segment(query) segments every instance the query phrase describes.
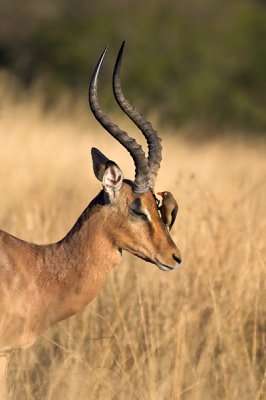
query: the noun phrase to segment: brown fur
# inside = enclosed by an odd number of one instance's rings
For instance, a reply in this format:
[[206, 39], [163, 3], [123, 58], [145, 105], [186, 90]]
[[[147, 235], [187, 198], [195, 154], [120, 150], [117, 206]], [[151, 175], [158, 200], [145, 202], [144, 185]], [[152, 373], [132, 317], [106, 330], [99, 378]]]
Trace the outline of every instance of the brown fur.
[[[159, 216], [155, 202], [151, 192], [141, 195], [135, 195], [129, 182], [124, 182], [118, 194], [111, 203], [105, 203], [103, 191], [95, 198], [81, 215], [72, 229], [60, 242], [48, 245], [38, 245], [18, 239], [0, 230], [0, 303], [2, 319], [0, 329], [0, 350], [23, 347], [32, 344], [42, 332], [57, 322], [69, 317], [83, 309], [95, 296], [100, 289], [106, 277], [113, 266], [119, 263], [121, 256], [121, 250], [125, 250], [145, 260], [156, 264], [160, 263], [174, 268], [176, 264], [173, 254], [180, 258], [180, 254], [169, 235]], [[130, 204], [138, 198], [142, 208], [148, 209], [151, 217], [151, 221], [145, 221], [131, 214]]]

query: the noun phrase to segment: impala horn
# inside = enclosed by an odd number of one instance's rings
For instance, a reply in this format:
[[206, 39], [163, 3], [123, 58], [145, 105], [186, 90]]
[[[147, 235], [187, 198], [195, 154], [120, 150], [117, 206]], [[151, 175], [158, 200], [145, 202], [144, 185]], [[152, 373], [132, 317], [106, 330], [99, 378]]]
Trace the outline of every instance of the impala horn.
[[135, 108], [131, 106], [129, 102], [125, 98], [121, 90], [120, 75], [121, 61], [125, 42], [123, 42], [116, 60], [113, 76], [113, 91], [117, 102], [121, 108], [141, 131], [147, 140], [148, 148], [148, 160], [146, 157], [141, 145], [138, 144], [135, 139], [130, 137], [125, 131], [123, 131], [104, 114], [99, 104], [97, 92], [98, 80], [99, 72], [104, 58], [107, 51], [106, 47], [99, 60], [92, 75], [88, 96], [91, 109], [95, 117], [102, 126], [117, 140], [128, 150], [133, 159], [135, 167], [135, 176], [133, 190], [135, 193], [142, 194], [146, 193], [149, 189], [153, 190], [162, 157], [162, 151], [161, 140], [156, 132], [153, 128], [150, 122], [146, 121], [143, 115], [139, 114]]

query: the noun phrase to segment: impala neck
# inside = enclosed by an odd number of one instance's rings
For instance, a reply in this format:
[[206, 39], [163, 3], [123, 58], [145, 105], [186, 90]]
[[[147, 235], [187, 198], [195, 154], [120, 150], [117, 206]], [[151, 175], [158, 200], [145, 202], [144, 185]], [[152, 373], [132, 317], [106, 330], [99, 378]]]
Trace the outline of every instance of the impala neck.
[[104, 193], [100, 192], [99, 194], [84, 211], [68, 234], [59, 242], [46, 247], [47, 256], [56, 259], [54, 275], [59, 284], [55, 301], [61, 312], [57, 310], [53, 318], [53, 323], [59, 321], [77, 313], [93, 299], [99, 291], [112, 267], [119, 263], [121, 257], [121, 253], [113, 244], [108, 237], [106, 231], [106, 227], [108, 223], [108, 213], [104, 205]]

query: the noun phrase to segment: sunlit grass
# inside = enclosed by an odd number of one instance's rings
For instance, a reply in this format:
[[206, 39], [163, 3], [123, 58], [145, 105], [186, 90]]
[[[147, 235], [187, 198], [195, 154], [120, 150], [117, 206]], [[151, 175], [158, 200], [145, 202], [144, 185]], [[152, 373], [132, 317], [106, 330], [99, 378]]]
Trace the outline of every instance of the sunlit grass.
[[[203, 144], [188, 143], [168, 132], [160, 132], [164, 147], [162, 167], [157, 182], [158, 191], [169, 190], [174, 193], [180, 209], [172, 235], [183, 256], [183, 263], [180, 269], [170, 273], [163, 273], [153, 266], [124, 253], [122, 263], [111, 272], [98, 296], [82, 313], [53, 327], [40, 337], [31, 349], [18, 351], [12, 356], [8, 373], [9, 399], [80, 399], [139, 399], [143, 400], [194, 399], [263, 399], [266, 395], [265, 368], [266, 284], [266, 220], [265, 216], [266, 170], [265, 143], [253, 141], [220, 139]], [[42, 98], [34, 92], [26, 96], [13, 89], [7, 90], [2, 79], [0, 126], [0, 228], [24, 239], [39, 243], [47, 243], [59, 240], [67, 233], [85, 207], [101, 188], [92, 171], [90, 148], [94, 146], [119, 164], [127, 178], [133, 178], [134, 170], [130, 156], [94, 122], [86, 103], [86, 96], [68, 113], [70, 101], [61, 104], [52, 112], [42, 112]], [[121, 127], [129, 130], [133, 127], [121, 117]]]

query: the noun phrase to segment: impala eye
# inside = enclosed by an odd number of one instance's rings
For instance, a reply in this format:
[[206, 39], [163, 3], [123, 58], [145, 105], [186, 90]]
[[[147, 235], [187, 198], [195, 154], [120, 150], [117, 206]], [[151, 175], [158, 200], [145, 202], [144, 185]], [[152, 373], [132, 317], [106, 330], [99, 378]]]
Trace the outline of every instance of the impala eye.
[[131, 210], [135, 215], [145, 218], [147, 218], [147, 215], [144, 213], [138, 210], [132, 209]]

